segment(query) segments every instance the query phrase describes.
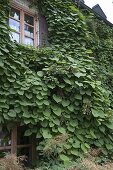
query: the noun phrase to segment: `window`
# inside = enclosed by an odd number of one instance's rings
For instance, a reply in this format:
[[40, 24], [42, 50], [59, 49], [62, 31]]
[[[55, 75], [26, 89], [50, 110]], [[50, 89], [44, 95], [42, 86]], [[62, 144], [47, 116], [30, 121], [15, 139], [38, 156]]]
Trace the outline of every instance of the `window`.
[[25, 126], [15, 126], [11, 132], [7, 130], [6, 130], [5, 126], [3, 129], [0, 133], [0, 157], [2, 157], [6, 154], [4, 153], [9, 153], [16, 154], [18, 156], [26, 155], [27, 156], [27, 160], [26, 165], [28, 165], [32, 164], [32, 162], [35, 158], [35, 143], [32, 135], [32, 137], [25, 137], [24, 135], [26, 128]]
[[14, 42], [15, 39], [16, 42], [28, 45], [35, 46], [36, 48], [37, 44], [37, 38], [38, 40], [37, 31], [37, 16], [32, 14], [29, 12], [24, 10], [24, 9], [12, 7], [10, 12], [9, 21], [9, 25], [11, 29], [13, 29], [12, 31], [11, 38]]

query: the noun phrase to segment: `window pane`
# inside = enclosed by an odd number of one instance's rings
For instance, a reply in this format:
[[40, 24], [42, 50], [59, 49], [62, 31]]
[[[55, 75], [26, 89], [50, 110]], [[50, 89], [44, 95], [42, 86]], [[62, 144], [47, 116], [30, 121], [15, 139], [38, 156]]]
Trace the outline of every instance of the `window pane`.
[[34, 43], [33, 39], [26, 37], [24, 39], [24, 43], [27, 45], [32, 45], [32, 47]]
[[7, 129], [3, 129], [5, 130], [0, 131], [0, 147], [3, 146], [10, 146], [11, 144], [11, 134]]
[[20, 23], [19, 22], [14, 20], [10, 18], [9, 19], [9, 26], [13, 29], [19, 32], [20, 30]]
[[14, 41], [14, 40], [18, 43], [20, 43], [20, 34], [13, 32], [12, 32], [10, 36], [12, 41]]
[[25, 35], [30, 37], [33, 38], [34, 34], [33, 35], [34, 30], [35, 29], [27, 25], [24, 26], [25, 31]]
[[34, 18], [30, 16], [25, 14], [25, 23], [32, 25], [34, 25], [34, 20], [33, 22]]
[[25, 156], [25, 160], [22, 161], [22, 162], [26, 167], [31, 165], [32, 161], [31, 163], [31, 155], [30, 150], [32, 149], [28, 148], [19, 148], [21, 149], [17, 149], [17, 156]]
[[20, 12], [17, 10], [13, 8], [12, 7], [10, 14], [10, 16], [18, 20], [20, 20]]
[[26, 127], [24, 126], [19, 126], [17, 129], [17, 135], [18, 133], [17, 138], [17, 145], [22, 145], [31, 143], [29, 141], [29, 137], [28, 136], [24, 136], [25, 130], [26, 132]]

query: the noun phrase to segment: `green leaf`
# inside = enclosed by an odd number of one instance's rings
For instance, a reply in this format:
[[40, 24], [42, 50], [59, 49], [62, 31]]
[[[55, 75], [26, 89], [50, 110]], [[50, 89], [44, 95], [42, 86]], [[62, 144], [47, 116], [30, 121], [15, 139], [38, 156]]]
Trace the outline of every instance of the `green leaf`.
[[72, 84], [70, 80], [66, 78], [64, 78], [64, 80], [66, 83], [71, 85]]
[[68, 7], [72, 8], [70, 9], [76, 13], [78, 13], [78, 9], [73, 5]]
[[41, 122], [41, 126], [43, 127], [47, 127], [48, 125], [48, 121], [45, 120]]
[[58, 103], [62, 101], [62, 98], [61, 97], [54, 94], [53, 97], [54, 100]]
[[104, 145], [104, 140], [102, 139], [100, 139], [98, 140], [101, 145]]
[[84, 141], [83, 136], [78, 134], [77, 133], [77, 137], [80, 141]]
[[31, 116], [28, 112], [24, 112], [23, 115], [25, 118], [30, 118]]
[[51, 111], [50, 109], [45, 109], [47, 110], [43, 111], [43, 113], [46, 117], [50, 117]]
[[86, 144], [81, 144], [81, 148], [85, 154], [86, 153], [88, 152], [88, 151], [86, 146], [84, 145]]
[[105, 113], [101, 110], [90, 109], [92, 110], [93, 117], [94, 116], [95, 117], [99, 117], [104, 118], [105, 117]]
[[3, 56], [3, 54], [0, 50], [0, 56]]
[[4, 70], [0, 69], [0, 76], [4, 75]]
[[61, 154], [59, 155], [61, 160], [65, 162], [69, 162], [69, 158], [65, 155], [63, 154]]
[[71, 118], [70, 123], [70, 125], [74, 127], [78, 126], [78, 120], [77, 119], [73, 120]]
[[106, 144], [106, 148], [109, 150], [112, 150], [113, 149], [113, 145], [109, 144]]
[[66, 132], [64, 128], [62, 127], [58, 127], [58, 131], [63, 134], [67, 133]]
[[72, 155], [79, 156], [79, 153], [77, 149], [72, 149], [71, 152]]
[[95, 134], [94, 135], [94, 131], [90, 129], [90, 133], [93, 138], [96, 139], [97, 138]]
[[30, 93], [29, 94], [27, 93], [24, 95], [29, 99], [30, 99], [34, 96]]
[[52, 134], [51, 136], [49, 129], [42, 129], [42, 134], [45, 139], [49, 139], [52, 138]]
[[48, 106], [50, 104], [48, 100], [44, 100], [43, 103]]
[[42, 106], [43, 104], [43, 100], [36, 100], [37, 105]]
[[19, 89], [17, 92], [19, 95], [23, 95], [24, 93], [24, 91], [19, 91]]
[[76, 142], [72, 144], [73, 148], [80, 148], [80, 142], [78, 141], [74, 141]]
[[75, 94], [75, 99], [82, 100], [82, 95], [78, 94], [76, 96]]
[[[42, 138], [42, 136], [40, 132], [37, 132], [36, 138], [38, 138], [38, 139]], [[43, 149], [43, 148], [42, 147], [42, 149]]]
[[111, 122], [107, 123], [104, 124], [108, 127], [108, 128], [113, 130], [113, 122], [109, 123]]
[[64, 88], [65, 86], [65, 84], [59, 84], [60, 89], [61, 88]]
[[69, 105], [68, 108], [72, 113], [74, 110], [74, 106], [73, 105]]
[[53, 111], [57, 116], [61, 116], [62, 111], [61, 108], [57, 108], [57, 110], [53, 110]]
[[43, 98], [42, 94], [37, 94], [37, 96], [36, 96], [38, 100], [42, 100], [44, 97]]
[[85, 147], [89, 149], [90, 149], [90, 148], [89, 144], [85, 143], [84, 142]]
[[83, 76], [87, 76], [86, 75], [85, 73], [77, 72], [79, 73], [74, 73], [75, 76], [79, 78]]
[[67, 149], [71, 149], [72, 147], [72, 145], [66, 144], [64, 144], [64, 147]]
[[71, 126], [69, 126], [67, 127], [70, 132], [74, 132], [75, 130], [75, 128]]
[[19, 107], [15, 107], [14, 109], [16, 113], [20, 113], [21, 112], [21, 108]]
[[46, 85], [51, 89], [54, 89], [55, 87], [55, 85], [51, 84]]
[[83, 85], [83, 83], [79, 83], [78, 81], [74, 81], [76, 82], [74, 83], [80, 87], [84, 86]]
[[2, 59], [0, 57], [0, 67], [4, 67], [4, 64]]
[[52, 110], [57, 110], [58, 106], [56, 105], [50, 105]]
[[9, 116], [13, 118], [17, 117], [16, 116], [16, 112], [14, 110], [10, 110], [8, 113]]
[[65, 107], [69, 106], [70, 102], [69, 100], [62, 100], [62, 105]]
[[54, 127], [55, 124], [51, 122], [49, 122], [49, 126], [52, 127]]
[[15, 79], [13, 78], [6, 78], [10, 81], [8, 82], [15, 82]]
[[9, 53], [9, 50], [5, 48], [6, 49], [2, 49], [4, 52]]
[[53, 119], [54, 124], [58, 125], [59, 127], [60, 123], [60, 120], [58, 119]]
[[99, 126], [100, 131], [104, 133], [105, 131], [105, 127], [103, 126]]
[[87, 90], [86, 92], [87, 96], [88, 94], [90, 97], [92, 92], [89, 90]]
[[37, 74], [39, 77], [43, 77], [44, 73], [43, 75], [43, 71], [38, 71]]
[[52, 127], [52, 131], [56, 133], [58, 133], [58, 129], [57, 129], [54, 127]]
[[27, 124], [28, 124], [32, 121], [29, 119], [24, 119], [24, 123]]
[[32, 131], [29, 129], [27, 130], [26, 130], [24, 135], [27, 136], [28, 136], [32, 135]]

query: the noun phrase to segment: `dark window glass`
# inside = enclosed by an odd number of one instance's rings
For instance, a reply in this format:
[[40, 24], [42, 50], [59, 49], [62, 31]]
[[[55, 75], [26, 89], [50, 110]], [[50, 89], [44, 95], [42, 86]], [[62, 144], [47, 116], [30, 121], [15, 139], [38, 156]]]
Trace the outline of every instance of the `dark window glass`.
[[20, 20], [20, 11], [19, 11], [16, 9], [12, 8], [10, 12], [10, 16], [14, 18], [15, 19]]
[[24, 135], [26, 128], [23, 126], [21, 126], [17, 128], [17, 135], [18, 133], [17, 140], [17, 145], [20, 145], [29, 144], [29, 137], [25, 136]]
[[34, 36], [34, 28], [27, 25], [25, 25], [24, 28], [25, 32], [25, 36], [27, 36], [33, 38]]
[[24, 158], [22, 162], [26, 167], [30, 165], [31, 165], [32, 161], [31, 163], [31, 155], [30, 148], [20, 148], [18, 149], [17, 150], [17, 156], [24, 156]]
[[5, 146], [10, 146], [11, 144], [11, 134], [8, 130], [3, 128], [2, 132], [1, 130], [0, 133], [0, 147]]
[[34, 18], [26, 14], [25, 15], [25, 23], [28, 24], [32, 25], [33, 27], [34, 23]]

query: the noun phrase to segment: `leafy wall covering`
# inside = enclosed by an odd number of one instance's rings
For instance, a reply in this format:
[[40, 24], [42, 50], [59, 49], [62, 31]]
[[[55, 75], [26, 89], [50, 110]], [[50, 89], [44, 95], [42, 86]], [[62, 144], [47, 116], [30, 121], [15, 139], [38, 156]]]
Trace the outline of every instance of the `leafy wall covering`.
[[50, 141], [55, 136], [61, 134], [68, 134], [67, 142], [62, 146], [55, 148], [57, 153], [54, 157], [60, 158], [64, 161], [70, 158], [75, 158], [82, 155], [83, 151], [85, 153], [92, 147], [97, 147], [101, 148], [103, 154], [112, 156], [113, 150], [113, 105], [112, 94], [113, 90], [112, 86], [113, 82], [112, 78], [113, 76], [113, 29], [108, 26], [87, 11], [83, 10], [78, 10], [70, 0], [44, 0], [38, 1], [34, 0], [33, 3], [46, 18], [48, 26], [49, 36], [49, 47], [44, 47], [39, 49], [35, 49], [31, 47], [27, 47], [11, 42], [9, 35], [10, 30], [7, 25], [7, 19], [9, 8], [9, 1], [0, 0], [0, 75], [1, 79], [0, 84], [0, 120], [1, 124], [5, 123], [10, 124], [18, 122], [22, 124], [26, 124], [28, 128], [25, 135], [35, 134], [38, 141], [38, 153], [41, 153], [45, 147], [46, 142]]

